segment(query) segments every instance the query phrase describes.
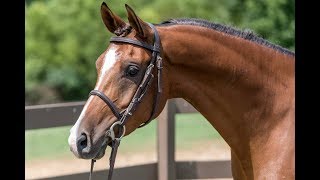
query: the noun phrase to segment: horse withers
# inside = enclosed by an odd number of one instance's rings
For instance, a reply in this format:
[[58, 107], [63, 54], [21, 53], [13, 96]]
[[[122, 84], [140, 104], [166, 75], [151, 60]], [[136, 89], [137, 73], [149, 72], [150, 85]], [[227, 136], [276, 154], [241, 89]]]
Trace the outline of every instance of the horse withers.
[[96, 67], [98, 74], [96, 84], [77, 121], [70, 131], [69, 141], [70, 149], [76, 157], [86, 159], [99, 159], [104, 156], [105, 148], [115, 140], [132, 132], [137, 128], [153, 119], [159, 115], [168, 99], [175, 98], [184, 98], [198, 110], [221, 135], [231, 148], [232, 172], [234, 179], [295, 179], [295, 53], [265, 40], [248, 31], [241, 31], [231, 27], [198, 19], [172, 19], [156, 25], [149, 24], [138, 17], [134, 11], [127, 4], [128, 23], [112, 12], [106, 4], [102, 2], [101, 9], [101, 17], [107, 29], [117, 36], [110, 41], [109, 46], [96, 61]]

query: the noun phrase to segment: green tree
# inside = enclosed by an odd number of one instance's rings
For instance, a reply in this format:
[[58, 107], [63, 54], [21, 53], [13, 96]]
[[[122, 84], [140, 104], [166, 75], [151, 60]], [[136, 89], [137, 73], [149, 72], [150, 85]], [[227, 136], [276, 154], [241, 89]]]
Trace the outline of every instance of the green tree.
[[295, 46], [295, 0], [241, 0], [236, 3], [230, 8], [234, 13], [231, 19], [235, 24], [243, 28], [249, 28], [255, 31], [255, 32], [271, 42], [287, 48], [293, 50], [294, 50]]
[[88, 89], [93, 87], [95, 80], [95, 60], [106, 47], [110, 34], [108, 34], [101, 20], [100, 13], [100, 4], [95, 1], [80, 0], [76, 1], [62, 0], [57, 0], [53, 1], [36, 1], [27, 7], [26, 16], [26, 103], [45, 103], [83, 99], [88, 94]]
[[[26, 100], [26, 104], [35, 104], [81, 100], [87, 97], [89, 90], [93, 88], [96, 78], [95, 61], [100, 54], [106, 49], [111, 34], [107, 32], [101, 20], [100, 13], [100, 8], [101, 2], [82, 0], [75, 1], [63, 0], [52, 0], [42, 1], [36, 0], [27, 2], [26, 17], [26, 85], [25, 90]], [[208, 17], [217, 17], [220, 11], [220, 18], [224, 16], [222, 10], [212, 13], [211, 11], [215, 6], [210, 3], [211, 1], [203, 1], [197, 5], [196, 1], [186, 1], [182, 0], [174, 1], [169, 0], [157, 1], [151, 1], [141, 0], [131, 1], [122, 2], [110, 1], [108, 3], [112, 10], [121, 17], [126, 20], [126, 12], [123, 3], [127, 3], [136, 9], [137, 13], [146, 20], [157, 23], [168, 18], [186, 16], [207, 18]], [[169, 7], [180, 7], [178, 13]], [[196, 12], [192, 7], [197, 6]], [[167, 14], [167, 16], [162, 15]]]
[[[74, 101], [86, 99], [89, 91], [93, 88], [96, 80], [96, 75], [95, 62], [99, 55], [107, 48], [111, 34], [106, 29], [100, 17], [100, 6], [102, 1], [79, 0], [75, 1], [65, 0], [31, 0], [26, 2], [26, 36], [25, 40], [26, 48], [26, 82], [25, 93], [26, 97], [25, 104], [37, 104], [58, 102], [65, 101]], [[241, 28], [248, 28], [270, 41], [288, 48], [293, 49], [295, 45], [294, 32], [294, 26], [295, 22], [294, 13], [294, 0], [181, 0], [156, 0], [152, 1], [148, 0], [114, 0], [112, 1], [106, 1], [112, 10], [121, 17], [127, 21], [126, 11], [124, 7], [125, 2], [135, 9], [136, 13], [145, 20], [154, 23], [158, 23], [171, 18], [185, 17], [206, 19], [218, 23], [237, 26]]]

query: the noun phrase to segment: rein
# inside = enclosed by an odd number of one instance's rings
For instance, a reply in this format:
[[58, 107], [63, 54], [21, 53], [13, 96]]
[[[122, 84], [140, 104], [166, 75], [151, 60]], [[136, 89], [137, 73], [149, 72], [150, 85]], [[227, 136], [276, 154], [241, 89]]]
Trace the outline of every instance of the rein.
[[[130, 44], [138, 46], [152, 51], [152, 56], [143, 78], [130, 103], [127, 108], [121, 111], [117, 108], [115, 104], [102, 92], [98, 90], [92, 90], [88, 95], [95, 95], [102, 99], [108, 106], [111, 110], [114, 115], [117, 119], [111, 126], [107, 131], [105, 135], [105, 142], [102, 144], [107, 143], [107, 138], [111, 138], [111, 146], [112, 150], [109, 159], [109, 169], [108, 180], [111, 180], [113, 172], [117, 151], [121, 140], [125, 133], [125, 124], [129, 118], [136, 109], [137, 105], [139, 104], [146, 93], [151, 84], [154, 77], [153, 73], [153, 69], [156, 65], [157, 73], [157, 91], [151, 114], [148, 120], [139, 126], [140, 128], [146, 125], [151, 122], [158, 107], [159, 100], [161, 92], [161, 79], [162, 59], [160, 56], [160, 38], [158, 33], [155, 27], [150, 23], [148, 23], [154, 32], [154, 42], [152, 46], [146, 43], [139, 41], [123, 37], [111, 37], [110, 42], [117, 42]], [[91, 159], [91, 164], [89, 180], [91, 180], [92, 176], [95, 159]], [[118, 135], [115, 134], [114, 127], [119, 125], [119, 131]]]

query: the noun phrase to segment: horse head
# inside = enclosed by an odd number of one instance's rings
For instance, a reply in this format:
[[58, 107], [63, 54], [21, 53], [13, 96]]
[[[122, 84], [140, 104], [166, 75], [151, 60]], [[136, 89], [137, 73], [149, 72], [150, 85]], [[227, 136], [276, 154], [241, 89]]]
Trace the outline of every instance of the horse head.
[[[154, 53], [160, 54], [160, 46], [158, 50], [152, 49], [155, 38], [155, 30], [146, 22], [140, 19], [132, 9], [127, 4], [126, 7], [129, 24], [124, 21], [110, 10], [106, 3], [102, 3], [101, 8], [101, 16], [104, 24], [110, 32], [116, 35], [118, 39], [111, 40], [107, 49], [100, 55], [96, 61], [97, 79], [94, 89], [91, 93], [77, 121], [70, 131], [70, 135], [68, 140], [71, 150], [77, 158], [90, 159], [100, 159], [104, 154], [107, 145], [111, 142], [112, 138], [106, 135], [111, 126], [114, 133], [120, 136], [129, 134], [142, 124], [159, 115], [166, 102], [166, 98], [165, 92], [161, 92], [161, 99], [158, 95], [159, 88], [158, 85], [159, 78], [154, 70], [150, 71], [150, 66], [157, 66], [156, 64], [150, 65], [154, 57]], [[117, 126], [114, 122], [119, 122], [124, 113], [127, 117], [125, 120], [125, 125], [121, 126]], [[153, 104], [156, 102], [158, 108], [155, 110]], [[127, 109], [134, 107], [134, 113]], [[130, 40], [130, 43], [121, 41], [121, 37], [125, 41]], [[162, 85], [165, 86], [166, 82], [162, 80]], [[150, 75], [146, 76], [148, 70]], [[138, 93], [139, 97], [135, 96]], [[115, 125], [114, 129], [112, 125]]]

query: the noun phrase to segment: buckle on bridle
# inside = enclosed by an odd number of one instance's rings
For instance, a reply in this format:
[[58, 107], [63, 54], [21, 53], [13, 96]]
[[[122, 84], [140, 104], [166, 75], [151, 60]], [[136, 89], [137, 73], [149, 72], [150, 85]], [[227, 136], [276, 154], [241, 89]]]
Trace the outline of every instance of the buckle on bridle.
[[157, 62], [157, 67], [158, 69], [162, 69], [163, 68], [162, 63], [162, 59], [160, 55], [157, 55], [157, 59], [156, 64]]
[[[126, 129], [124, 124], [123, 126], [120, 121], [115, 121], [117, 122], [114, 122], [111, 126], [109, 130], [107, 130], [106, 135], [106, 137], [110, 137], [112, 141], [117, 140], [119, 140], [120, 141], [123, 137], [125, 133]], [[120, 137], [116, 137], [115, 135], [114, 128], [117, 124], [118, 125], [122, 128], [122, 135], [121, 133]], [[119, 130], [121, 130], [120, 128]]]

